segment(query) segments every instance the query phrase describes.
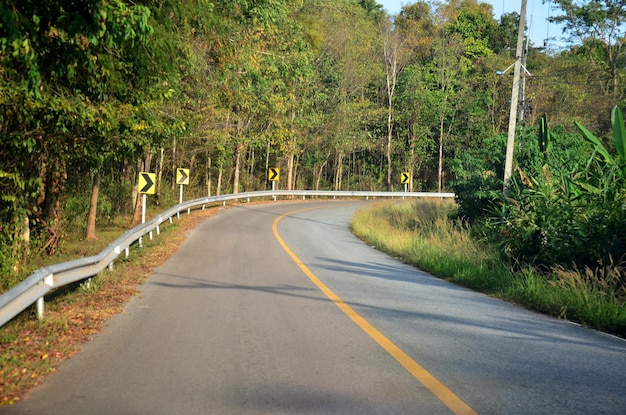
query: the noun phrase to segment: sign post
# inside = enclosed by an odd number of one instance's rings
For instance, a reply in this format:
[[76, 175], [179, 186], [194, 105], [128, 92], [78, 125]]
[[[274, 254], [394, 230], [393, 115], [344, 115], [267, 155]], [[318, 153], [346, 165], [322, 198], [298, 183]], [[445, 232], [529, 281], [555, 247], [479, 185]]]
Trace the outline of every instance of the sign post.
[[408, 187], [410, 180], [411, 177], [410, 172], [402, 172], [401, 175], [400, 180], [403, 185], [404, 183], [404, 189], [405, 193], [408, 192]]
[[[138, 185], [138, 193], [142, 194], [142, 224], [145, 224], [146, 210], [147, 194], [155, 194], [156, 188], [155, 184], [156, 180], [156, 174], [147, 172], [140, 172], [139, 176]], [[139, 245], [142, 246], [142, 238], [139, 238]]]
[[183, 185], [188, 185], [189, 183], [189, 169], [181, 168], [177, 168], [176, 173], [176, 184], [180, 185], [179, 199], [179, 203], [182, 204], [183, 200]]
[[276, 190], [275, 185], [278, 180], [279, 180], [280, 174], [280, 169], [275, 167], [271, 167], [273, 168], [270, 168], [268, 174], [268, 178], [272, 183], [272, 191]]

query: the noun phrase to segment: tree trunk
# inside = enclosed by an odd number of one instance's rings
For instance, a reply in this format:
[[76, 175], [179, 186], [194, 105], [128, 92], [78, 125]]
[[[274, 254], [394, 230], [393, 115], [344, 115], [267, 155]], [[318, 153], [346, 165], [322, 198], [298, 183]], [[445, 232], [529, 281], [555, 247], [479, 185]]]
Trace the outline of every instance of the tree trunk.
[[293, 190], [293, 178], [294, 158], [295, 156], [293, 151], [290, 151], [290, 152], [287, 158], [287, 190]]
[[206, 153], [207, 161], [205, 165], [205, 181], [206, 187], [207, 197], [211, 197], [211, 164], [212, 160], [210, 156], [208, 150]]
[[330, 152], [328, 152], [323, 162], [319, 167], [319, 171], [317, 175], [316, 176], [315, 186], [315, 190], [319, 190], [322, 174], [330, 156]]
[[[269, 172], [269, 159], [271, 147], [270, 142], [270, 140], [268, 140], [267, 143], [265, 159], [265, 174], [267, 175]], [[267, 179], [265, 182], [266, 184], [266, 189], [267, 187]]]
[[387, 168], [387, 183], [388, 191], [393, 191], [392, 176], [392, 159], [391, 155], [392, 139], [393, 130], [392, 115], [392, 95], [390, 95], [389, 98], [388, 112], [387, 127], [388, 133], [386, 146]]
[[444, 120], [442, 116], [440, 119], [439, 149], [438, 154], [438, 192], [441, 193], [443, 186], [443, 152], [444, 130]]
[[414, 185], [414, 176], [416, 160], [415, 153], [415, 143], [416, 139], [414, 133], [410, 131], [409, 135], [410, 135], [409, 141], [410, 140], [409, 146], [410, 150], [409, 161], [409, 170], [410, 174], [409, 185], [409, 191], [413, 193]]
[[160, 205], [160, 192], [162, 181], [162, 177], [164, 161], [164, 149], [165, 148], [161, 147], [160, 152], [160, 154], [158, 166], [157, 178], [155, 200], [157, 205]]
[[293, 177], [292, 190], [297, 190], [298, 188], [297, 182], [298, 176], [298, 170], [300, 156], [295, 157], [295, 158], [293, 169]]
[[255, 153], [254, 147], [252, 147], [249, 154], [247, 163], [248, 165], [247, 173], [249, 177], [253, 177], [254, 175], [254, 168], [256, 161], [255, 157], [256, 155], [256, 151]]
[[233, 190], [233, 194], [237, 194], [238, 193], [240, 173], [240, 167], [242, 147], [239, 143], [238, 145], [237, 143], [234, 156], [235, 166], [234, 164]]
[[45, 185], [45, 196], [43, 214], [44, 223], [47, 227], [50, 235], [49, 239], [43, 249], [50, 255], [54, 254], [61, 239], [61, 203], [60, 198], [67, 180], [67, 170], [65, 162], [61, 161], [52, 164], [52, 170], [47, 171]]
[[99, 191], [101, 179], [101, 173], [98, 171], [95, 175], [93, 181], [92, 190], [87, 220], [86, 235], [86, 240], [93, 240], [97, 239], [96, 230], [96, 225], [97, 211]]
[[23, 222], [23, 229], [21, 238], [24, 244], [24, 246], [28, 247], [30, 243], [30, 219], [28, 215], [24, 215]]
[[342, 185], [343, 166], [343, 162], [344, 154], [341, 152], [339, 152], [336, 157], [335, 179], [334, 182], [335, 191], [341, 191]]
[[[139, 172], [148, 172], [150, 169], [152, 154], [148, 152], [144, 156], [143, 160], [138, 161], [138, 166], [137, 179], [135, 182], [133, 189], [133, 193], [135, 193], [135, 189], [138, 185], [138, 178]], [[137, 190], [134, 207], [133, 222], [135, 224], [139, 224], [141, 220], [142, 204], [142, 196]]]
[[[143, 171], [139, 168], [135, 182], [133, 185], [133, 195], [134, 199], [133, 204], [133, 224], [135, 225], [139, 224], [141, 220], [142, 202], [142, 196], [139, 192], [138, 185], [139, 172]], [[141, 165], [141, 162], [138, 163]]]
[[[172, 171], [175, 178], [176, 170], [176, 162], [177, 164], [176, 157], [176, 153], [177, 141], [175, 137], [173, 138], [172, 149]], [[176, 185], [175, 180], [173, 180], [172, 183], [172, 190], [174, 190]]]
[[223, 167], [220, 166], [218, 172], [218, 177], [216, 187], [216, 196], [219, 196], [221, 193], [221, 187], [223, 172]]

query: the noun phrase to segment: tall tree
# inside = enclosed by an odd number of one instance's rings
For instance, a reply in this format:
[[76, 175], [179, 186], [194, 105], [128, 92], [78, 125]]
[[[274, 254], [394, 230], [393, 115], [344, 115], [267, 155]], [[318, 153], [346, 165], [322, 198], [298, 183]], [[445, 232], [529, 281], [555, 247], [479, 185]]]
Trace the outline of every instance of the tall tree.
[[[572, 42], [579, 42], [586, 53], [593, 68], [597, 71], [596, 78], [606, 83], [601, 86], [605, 93], [620, 97], [623, 93], [623, 87], [620, 83], [620, 70], [623, 66], [626, 55], [626, 50], [623, 46], [623, 42], [626, 16], [626, 1], [620, 0], [590, 0], [580, 5], [571, 0], [555, 0], [554, 2], [564, 14], [551, 17], [550, 21], [562, 24], [564, 33], [569, 35], [568, 39]], [[603, 72], [608, 76], [604, 80], [598, 75]]]
[[386, 148], [387, 170], [387, 179], [386, 181], [388, 190], [392, 192], [392, 144], [394, 120], [394, 97], [399, 76], [401, 72], [408, 63], [410, 58], [408, 47], [404, 34], [401, 30], [401, 26], [396, 26], [388, 19], [381, 19], [380, 25], [381, 29], [383, 59], [385, 74], [385, 87], [387, 102], [387, 137]]

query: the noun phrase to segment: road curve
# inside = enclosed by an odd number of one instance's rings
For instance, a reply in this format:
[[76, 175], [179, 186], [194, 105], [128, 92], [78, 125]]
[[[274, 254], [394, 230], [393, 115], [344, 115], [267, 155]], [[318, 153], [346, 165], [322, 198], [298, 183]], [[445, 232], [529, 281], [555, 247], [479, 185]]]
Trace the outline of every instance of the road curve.
[[626, 343], [618, 339], [539, 315], [442, 281], [403, 264], [359, 242], [348, 230], [353, 211], [368, 202], [326, 202], [258, 204], [227, 209], [201, 223], [189, 236], [178, 252], [152, 275], [138, 296], [77, 356], [66, 362], [46, 383], [14, 406], [0, 408], [0, 414], [439, 414], [462, 413], [495, 414], [622, 414], [626, 405]]

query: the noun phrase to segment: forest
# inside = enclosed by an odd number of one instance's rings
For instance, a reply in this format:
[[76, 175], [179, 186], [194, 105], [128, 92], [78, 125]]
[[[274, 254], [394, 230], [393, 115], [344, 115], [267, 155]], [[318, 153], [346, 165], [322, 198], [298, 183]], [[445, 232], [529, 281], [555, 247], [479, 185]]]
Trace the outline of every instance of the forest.
[[122, 213], [136, 217], [141, 208], [137, 188], [139, 172], [156, 172], [157, 194], [148, 203], [163, 207], [176, 204], [175, 169], [189, 168], [191, 183], [186, 189], [186, 198], [271, 188], [267, 170], [280, 167], [280, 189], [401, 190], [400, 174], [410, 171], [412, 191], [455, 191], [461, 214], [485, 235], [490, 235], [512, 261], [527, 261], [545, 267], [573, 262], [585, 265], [621, 258], [624, 252], [625, 156], [617, 138], [623, 130], [620, 107], [624, 107], [626, 49], [623, 43], [626, 2], [553, 0], [553, 21], [561, 24], [567, 47], [555, 50], [549, 38], [541, 46], [525, 41], [523, 91], [516, 133], [515, 170], [508, 195], [502, 196], [505, 150], [512, 86], [512, 73], [520, 16], [516, 12], [495, 19], [491, 5], [475, 0], [419, 1], [405, 5], [399, 14], [391, 17], [373, 0], [1, 0], [0, 13], [0, 276], [18, 272], [21, 257], [32, 251], [54, 254], [68, 227], [79, 227], [87, 239], [96, 238], [96, 225]]

